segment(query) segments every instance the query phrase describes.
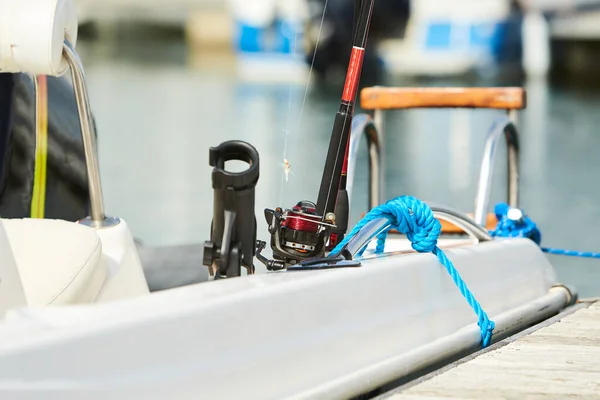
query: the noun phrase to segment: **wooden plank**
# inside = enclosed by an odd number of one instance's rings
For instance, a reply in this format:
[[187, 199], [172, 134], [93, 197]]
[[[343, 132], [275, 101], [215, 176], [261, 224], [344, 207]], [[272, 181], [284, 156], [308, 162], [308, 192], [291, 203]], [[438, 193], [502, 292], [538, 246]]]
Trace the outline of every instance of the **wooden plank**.
[[[464, 233], [464, 230], [450, 222], [444, 220], [440, 220], [441, 225], [443, 234], [457, 234]], [[494, 230], [497, 225], [497, 219], [494, 213], [488, 213], [486, 216], [486, 229], [490, 230]], [[471, 213], [467, 214], [470, 218], [474, 218], [474, 214]]]
[[487, 399], [491, 398], [538, 399], [565, 398], [600, 399], [600, 316], [600, 303], [596, 302], [589, 307], [581, 309], [551, 325], [542, 328], [497, 349], [485, 353], [429, 379], [408, 388], [387, 398], [397, 400], [413, 399], [417, 400], [432, 399]]
[[480, 108], [503, 109], [524, 109], [526, 105], [526, 93], [523, 88], [515, 87], [475, 88], [444, 87], [410, 88], [371, 87], [362, 89], [360, 99], [362, 108], [366, 110], [383, 109], [434, 108]]

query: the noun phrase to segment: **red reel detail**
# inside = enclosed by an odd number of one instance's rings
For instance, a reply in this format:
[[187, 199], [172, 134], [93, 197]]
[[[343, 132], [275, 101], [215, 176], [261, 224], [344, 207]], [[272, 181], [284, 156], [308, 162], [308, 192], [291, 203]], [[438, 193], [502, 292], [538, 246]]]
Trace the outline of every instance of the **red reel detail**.
[[305, 232], [316, 233], [318, 229], [318, 222], [320, 222], [320, 218], [317, 216], [308, 215], [305, 213], [298, 212], [294, 210], [301, 209], [298, 207], [293, 207], [294, 211], [288, 211], [288, 215], [285, 221], [285, 226], [286, 228]]

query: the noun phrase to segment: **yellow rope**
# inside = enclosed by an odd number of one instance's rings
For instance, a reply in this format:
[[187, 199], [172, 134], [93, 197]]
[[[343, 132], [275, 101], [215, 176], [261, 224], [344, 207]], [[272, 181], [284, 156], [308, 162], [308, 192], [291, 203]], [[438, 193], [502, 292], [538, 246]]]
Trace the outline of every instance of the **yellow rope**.
[[34, 179], [31, 203], [31, 218], [44, 218], [45, 211], [46, 178], [47, 162], [48, 140], [48, 106], [47, 77], [43, 75], [41, 76], [36, 76], [34, 80], [35, 84], [36, 110], [36, 143], [35, 156]]

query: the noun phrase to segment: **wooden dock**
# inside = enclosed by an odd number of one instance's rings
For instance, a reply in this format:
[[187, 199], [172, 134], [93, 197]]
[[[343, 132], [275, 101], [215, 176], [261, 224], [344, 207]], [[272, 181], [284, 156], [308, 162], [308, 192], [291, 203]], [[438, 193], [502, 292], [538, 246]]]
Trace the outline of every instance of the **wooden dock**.
[[416, 400], [451, 399], [563, 399], [567, 398], [588, 399], [600, 399], [600, 298], [580, 302], [569, 310], [556, 316], [517, 335], [497, 343], [482, 351], [378, 397], [379, 399], [400, 400], [412, 399]]

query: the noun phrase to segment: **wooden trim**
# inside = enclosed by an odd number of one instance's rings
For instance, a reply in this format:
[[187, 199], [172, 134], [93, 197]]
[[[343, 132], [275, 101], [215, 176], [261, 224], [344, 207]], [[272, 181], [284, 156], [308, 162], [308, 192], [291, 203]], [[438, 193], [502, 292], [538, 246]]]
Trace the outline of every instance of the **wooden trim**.
[[360, 98], [362, 108], [366, 110], [383, 109], [434, 108], [480, 108], [503, 109], [524, 109], [526, 105], [526, 92], [523, 88], [513, 87], [469, 88], [451, 87], [403, 88], [381, 87], [370, 87], [362, 90]]
[[[462, 229], [449, 222], [444, 220], [440, 220], [441, 225], [443, 234], [456, 234], [465, 233]], [[494, 213], [489, 213], [486, 217], [486, 230], [494, 230], [497, 225], [497, 219]], [[473, 218], [473, 214], [466, 214], [470, 217]]]
[[[464, 234], [463, 229], [445, 220], [440, 219], [441, 227], [441, 234]], [[494, 213], [489, 213], [486, 217], [486, 230], [494, 230], [497, 225], [497, 219]], [[390, 233], [398, 234], [398, 232], [394, 230], [390, 230]], [[473, 218], [473, 214], [466, 214], [470, 217]]]

